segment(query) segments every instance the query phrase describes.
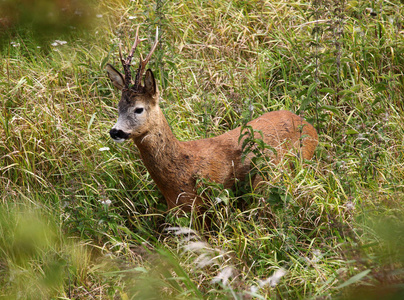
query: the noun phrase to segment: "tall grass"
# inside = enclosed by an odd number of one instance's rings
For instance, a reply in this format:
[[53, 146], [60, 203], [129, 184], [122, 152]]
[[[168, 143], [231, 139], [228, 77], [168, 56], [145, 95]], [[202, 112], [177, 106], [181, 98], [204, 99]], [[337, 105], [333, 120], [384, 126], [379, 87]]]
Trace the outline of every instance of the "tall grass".
[[[155, 2], [139, 1], [100, 1], [97, 5], [97, 23], [91, 31], [74, 33], [62, 43], [38, 47], [32, 34], [12, 35], [2, 50], [0, 91], [1, 107], [0, 122], [0, 297], [4, 299], [94, 299], [199, 299], [212, 298], [302, 299], [311, 298], [376, 299], [379, 292], [394, 300], [403, 290], [403, 221], [404, 135], [402, 95], [404, 91], [402, 26], [403, 7], [400, 1], [184, 1], [159, 1]], [[116, 118], [119, 93], [114, 90], [103, 69], [106, 63], [118, 64], [118, 42], [129, 45], [138, 24], [142, 24], [142, 35], [152, 40], [156, 24], [160, 26], [162, 44], [150, 64], [159, 81], [162, 97], [161, 106], [176, 136], [181, 140], [211, 137], [241, 125], [267, 111], [285, 109], [299, 113], [319, 129], [320, 142], [312, 162], [292, 158], [283, 165], [275, 166], [261, 157], [257, 161], [257, 170], [265, 180], [259, 187], [240, 186], [234, 192], [204, 181], [202, 188], [209, 191], [211, 230], [198, 227], [199, 219], [176, 211], [168, 212], [163, 199], [143, 165], [133, 144], [114, 144], [107, 135]], [[146, 54], [150, 45], [146, 41], [138, 51]], [[200, 233], [186, 228], [201, 228]]]

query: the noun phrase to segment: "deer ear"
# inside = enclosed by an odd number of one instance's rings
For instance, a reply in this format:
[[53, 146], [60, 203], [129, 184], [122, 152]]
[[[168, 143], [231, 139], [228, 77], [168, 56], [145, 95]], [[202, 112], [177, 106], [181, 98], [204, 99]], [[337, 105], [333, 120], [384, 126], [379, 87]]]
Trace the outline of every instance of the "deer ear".
[[124, 76], [111, 65], [109, 64], [107, 64], [105, 68], [108, 74], [108, 76], [115, 87], [121, 90], [124, 88], [125, 84]]
[[154, 97], [157, 93], [157, 87], [155, 79], [153, 73], [149, 68], [146, 72], [145, 79], [144, 78], [145, 89], [147, 93]]

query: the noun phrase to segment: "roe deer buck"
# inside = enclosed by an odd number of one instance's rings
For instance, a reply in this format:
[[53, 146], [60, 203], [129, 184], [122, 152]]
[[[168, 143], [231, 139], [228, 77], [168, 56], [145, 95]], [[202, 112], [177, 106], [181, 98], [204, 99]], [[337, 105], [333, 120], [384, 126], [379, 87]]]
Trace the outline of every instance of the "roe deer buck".
[[[239, 127], [216, 137], [192, 141], [179, 142], [172, 132], [159, 106], [159, 93], [153, 73], [149, 68], [146, 72], [143, 86], [141, 81], [145, 68], [158, 42], [158, 28], [156, 32], [156, 40], [145, 60], [141, 58], [134, 82], [131, 78], [130, 63], [137, 45], [142, 41], [138, 36], [139, 28], [137, 28], [134, 44], [127, 59], [123, 60], [121, 48], [119, 52], [124, 71], [124, 75], [108, 64], [106, 69], [113, 85], [123, 92], [118, 106], [119, 114], [117, 122], [110, 132], [111, 138], [118, 143], [131, 138], [138, 148], [144, 164], [167, 202], [169, 209], [180, 206], [186, 211], [190, 211], [196, 204], [197, 208], [204, 200], [196, 192], [197, 177], [221, 184], [226, 188], [231, 188], [237, 180], [244, 180], [251, 169], [252, 152], [242, 160], [242, 143], [239, 139], [241, 133]], [[278, 161], [283, 155], [292, 150], [305, 159], [311, 159], [318, 142], [316, 129], [302, 118], [289, 111], [272, 111], [264, 114], [260, 117], [247, 123], [255, 130], [262, 132], [263, 141], [276, 150], [276, 155], [270, 154], [274, 162]]]

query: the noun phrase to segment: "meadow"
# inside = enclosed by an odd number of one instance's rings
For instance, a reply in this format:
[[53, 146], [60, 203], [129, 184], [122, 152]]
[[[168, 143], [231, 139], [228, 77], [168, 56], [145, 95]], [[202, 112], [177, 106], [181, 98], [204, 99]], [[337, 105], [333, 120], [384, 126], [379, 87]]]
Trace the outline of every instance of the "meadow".
[[[234, 1], [185, 0], [181, 1], [100, 0], [93, 9], [93, 24], [90, 29], [75, 29], [51, 40], [40, 40], [29, 30], [15, 31], [2, 37], [0, 88], [0, 299], [402, 299], [404, 292], [404, 94], [404, 6], [401, 1], [262, 0]], [[147, 54], [153, 41], [155, 30], [159, 26], [159, 46], [149, 64], [157, 79], [161, 95], [160, 105], [174, 133], [180, 141], [216, 136], [268, 111], [287, 109], [304, 117], [318, 129], [319, 143], [312, 161], [292, 157], [284, 164], [275, 166], [263, 156], [257, 155], [255, 172], [259, 172], [266, 181], [255, 189], [243, 184], [235, 190], [227, 190], [216, 184], [203, 181], [200, 192], [208, 193], [210, 229], [199, 226], [194, 215], [175, 210], [170, 211], [144, 166], [133, 143], [115, 144], [107, 134], [116, 121], [120, 94], [112, 85], [105, 72], [105, 64], [110, 63], [120, 69], [118, 45], [128, 48], [140, 23], [140, 35], [146, 38], [135, 54], [135, 65], [139, 54]]]

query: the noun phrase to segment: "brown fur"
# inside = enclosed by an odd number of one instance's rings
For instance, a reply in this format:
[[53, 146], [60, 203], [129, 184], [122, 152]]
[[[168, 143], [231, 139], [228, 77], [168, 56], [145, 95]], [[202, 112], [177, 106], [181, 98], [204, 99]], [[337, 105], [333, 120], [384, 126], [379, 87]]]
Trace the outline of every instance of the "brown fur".
[[[159, 94], [153, 74], [149, 69], [146, 73], [145, 85], [135, 90], [125, 88], [124, 76], [108, 64], [107, 70], [114, 85], [122, 90], [122, 97], [119, 104], [119, 120], [110, 133], [112, 138], [118, 141], [129, 138], [133, 140], [140, 151], [141, 157], [151, 176], [164, 196], [170, 209], [179, 206], [188, 211], [202, 203], [203, 199], [197, 195], [196, 188], [197, 179], [201, 178], [221, 184], [226, 188], [232, 188], [236, 181], [243, 181], [251, 169], [252, 152], [242, 162], [242, 141], [239, 142], [240, 128], [234, 129], [216, 137], [192, 141], [181, 142], [176, 139], [169, 126], [158, 104]], [[248, 123], [255, 131], [262, 131], [264, 142], [276, 150], [277, 155], [268, 153], [269, 157], [276, 163], [287, 153], [292, 150], [305, 159], [311, 159], [318, 142], [317, 133], [313, 126], [297, 115], [288, 111], [275, 111], [267, 113]], [[116, 132], [120, 131], [125, 137], [121, 139]], [[141, 113], [136, 114], [137, 109], [141, 109]]]
[[[223, 184], [226, 189], [234, 186], [236, 180], [244, 180], [251, 168], [251, 154], [242, 163], [242, 142], [238, 142], [240, 134], [240, 128], [236, 128], [221, 135], [213, 138], [182, 142], [178, 141], [172, 133], [162, 112], [159, 109], [159, 115], [156, 126], [151, 126], [147, 134], [133, 139], [141, 154], [142, 159], [151, 176], [166, 199], [169, 209], [180, 205], [185, 210], [189, 210], [192, 206], [201, 204], [202, 199], [196, 195], [196, 178], [204, 178], [212, 182]], [[317, 134], [314, 127], [298, 116], [288, 111], [276, 111], [267, 113], [247, 124], [260, 131], [264, 134], [264, 142], [276, 149], [278, 160], [287, 152], [293, 148], [305, 159], [311, 159], [317, 144]]]

